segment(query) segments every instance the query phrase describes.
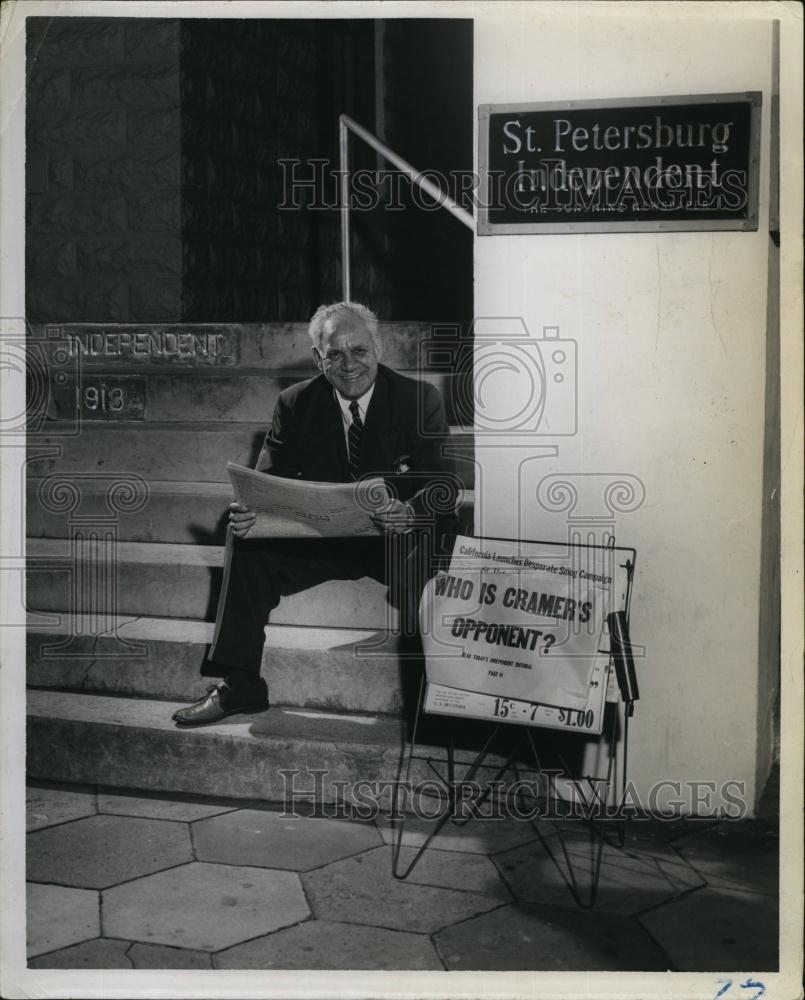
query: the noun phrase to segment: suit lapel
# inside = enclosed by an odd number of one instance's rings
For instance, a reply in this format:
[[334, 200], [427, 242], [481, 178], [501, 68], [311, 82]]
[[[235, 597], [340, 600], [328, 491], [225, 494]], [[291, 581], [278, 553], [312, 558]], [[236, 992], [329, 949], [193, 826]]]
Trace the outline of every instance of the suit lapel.
[[325, 461], [334, 469], [334, 481], [350, 481], [347, 449], [343, 426], [342, 414], [335, 397], [335, 389], [322, 377], [322, 397], [321, 412], [324, 416], [324, 425], [321, 429], [322, 435], [322, 445], [326, 455]]
[[387, 437], [391, 421], [391, 404], [388, 385], [382, 366], [379, 366], [373, 392], [366, 415], [362, 437], [359, 470], [361, 474], [368, 472], [377, 472], [385, 467], [383, 444]]

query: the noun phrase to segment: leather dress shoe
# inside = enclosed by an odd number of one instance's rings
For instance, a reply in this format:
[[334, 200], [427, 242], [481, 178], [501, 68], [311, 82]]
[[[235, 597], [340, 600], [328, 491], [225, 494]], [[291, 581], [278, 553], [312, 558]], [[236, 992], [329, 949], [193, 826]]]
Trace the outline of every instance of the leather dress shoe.
[[171, 717], [178, 725], [187, 727], [211, 724], [219, 721], [228, 716], [238, 713], [247, 713], [265, 711], [269, 706], [267, 684], [261, 677], [257, 683], [246, 688], [230, 688], [224, 683], [208, 687], [206, 696], [190, 706], [177, 710]]

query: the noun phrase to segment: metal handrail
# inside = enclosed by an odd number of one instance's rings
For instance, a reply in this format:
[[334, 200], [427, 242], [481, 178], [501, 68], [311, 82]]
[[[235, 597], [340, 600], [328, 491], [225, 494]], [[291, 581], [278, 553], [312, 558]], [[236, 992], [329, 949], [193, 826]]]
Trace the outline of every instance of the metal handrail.
[[436, 184], [431, 181], [402, 157], [397, 154], [374, 135], [348, 116], [343, 114], [339, 116], [340, 204], [342, 276], [343, 300], [351, 301], [351, 279], [349, 196], [349, 163], [348, 134], [350, 130], [406, 175], [433, 199], [472, 231], [476, 231], [474, 216], [459, 205]]

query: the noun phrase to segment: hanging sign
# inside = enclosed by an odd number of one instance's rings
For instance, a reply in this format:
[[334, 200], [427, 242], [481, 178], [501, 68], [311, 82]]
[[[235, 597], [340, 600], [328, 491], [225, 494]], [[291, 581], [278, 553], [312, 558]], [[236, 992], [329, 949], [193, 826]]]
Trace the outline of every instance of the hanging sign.
[[758, 226], [758, 181], [761, 92], [733, 94], [554, 103], [489, 104], [480, 106], [479, 153], [481, 188], [478, 234], [609, 232], [677, 230], [756, 230]]
[[[609, 644], [603, 629], [617, 586], [614, 580], [612, 549], [567, 547], [565, 554], [540, 555], [519, 542], [458, 537], [449, 570], [434, 577], [426, 586], [420, 606], [420, 627], [425, 655], [428, 686], [425, 708], [430, 711], [553, 727], [573, 726], [589, 732], [600, 732], [608, 672]], [[619, 605], [623, 595], [616, 593]]]

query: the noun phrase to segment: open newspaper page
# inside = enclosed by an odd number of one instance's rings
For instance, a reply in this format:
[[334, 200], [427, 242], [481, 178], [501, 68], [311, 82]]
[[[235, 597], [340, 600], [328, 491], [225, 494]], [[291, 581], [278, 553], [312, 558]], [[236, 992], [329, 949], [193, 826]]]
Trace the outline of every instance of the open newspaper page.
[[249, 538], [274, 537], [331, 537], [376, 536], [382, 533], [371, 520], [371, 515], [391, 500], [383, 478], [374, 478], [355, 483], [324, 483], [289, 479], [260, 472], [229, 462], [227, 468], [238, 502], [257, 514], [257, 521], [249, 533]]

